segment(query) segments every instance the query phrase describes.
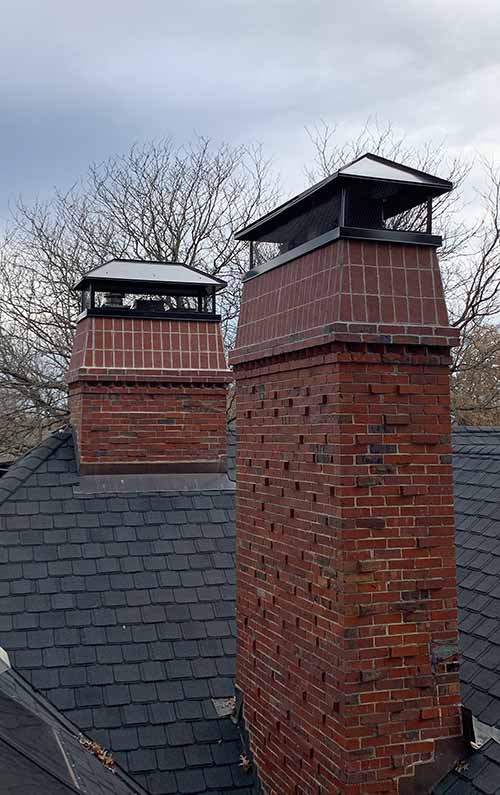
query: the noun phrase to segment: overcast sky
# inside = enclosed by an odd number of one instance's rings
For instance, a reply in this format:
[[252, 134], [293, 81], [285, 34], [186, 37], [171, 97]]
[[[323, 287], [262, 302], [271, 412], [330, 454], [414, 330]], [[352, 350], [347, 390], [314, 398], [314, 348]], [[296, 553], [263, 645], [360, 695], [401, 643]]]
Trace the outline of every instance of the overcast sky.
[[390, 121], [417, 141], [431, 136], [441, 140], [450, 152], [462, 149], [500, 156], [500, 0], [232, 0], [2, 0], [2, 46], [0, 50], [0, 220], [16, 196], [48, 196], [54, 186], [69, 187], [90, 163], [126, 149], [133, 141], [170, 136], [180, 143], [195, 132], [231, 142], [260, 141], [282, 172], [286, 190], [300, 189], [305, 181], [303, 166], [311, 154], [304, 128], [322, 119], [339, 123], [346, 136], [371, 116]]

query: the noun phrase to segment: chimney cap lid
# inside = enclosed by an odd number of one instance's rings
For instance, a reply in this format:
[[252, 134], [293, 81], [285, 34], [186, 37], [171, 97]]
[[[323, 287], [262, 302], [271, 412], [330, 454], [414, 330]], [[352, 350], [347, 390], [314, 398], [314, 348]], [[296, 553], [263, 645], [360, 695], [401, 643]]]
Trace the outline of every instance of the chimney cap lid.
[[83, 275], [81, 279], [73, 286], [75, 290], [83, 291], [92, 283], [106, 282], [138, 284], [151, 283], [157, 287], [161, 285], [180, 287], [213, 287], [217, 291], [221, 290], [226, 286], [226, 282], [214, 276], [209, 275], [193, 267], [182, 263], [161, 261], [120, 259], [116, 258], [104, 263]]
[[284, 222], [289, 213], [300, 213], [300, 205], [309, 201], [316, 194], [322, 194], [322, 198], [339, 189], [340, 184], [346, 185], [355, 183], [360, 184], [370, 182], [372, 193], [378, 183], [381, 196], [387, 196], [387, 186], [392, 186], [394, 215], [426, 200], [443, 194], [452, 190], [453, 186], [451, 182], [371, 153], [365, 153], [342, 167], [337, 171], [235, 233], [236, 240], [263, 240], [266, 232], [277, 223]]

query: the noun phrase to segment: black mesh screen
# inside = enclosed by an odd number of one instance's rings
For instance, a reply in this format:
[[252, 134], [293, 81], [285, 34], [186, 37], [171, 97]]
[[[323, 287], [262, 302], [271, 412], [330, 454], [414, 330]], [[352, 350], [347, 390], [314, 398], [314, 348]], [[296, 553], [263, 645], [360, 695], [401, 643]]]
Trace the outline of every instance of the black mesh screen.
[[[157, 293], [149, 296], [143, 295], [139, 297], [135, 294], [115, 294], [100, 292], [95, 292], [95, 308], [122, 308], [144, 312], [162, 312], [173, 310], [210, 312], [210, 300], [209, 296], [169, 295], [161, 295]], [[83, 307], [89, 309], [89, 303]]]
[[340, 191], [321, 201], [315, 197], [311, 199], [307, 206], [301, 205], [299, 212], [289, 216], [269, 231], [263, 233], [261, 240], [256, 241], [254, 245], [254, 252], [255, 266], [286, 252], [335, 228], [339, 225], [340, 209]]
[[302, 205], [299, 212], [278, 225], [270, 231], [264, 234], [261, 241], [279, 243], [281, 251], [285, 252], [314, 238], [338, 226], [340, 209], [340, 194], [336, 193], [323, 201], [311, 200], [308, 207]]
[[363, 194], [359, 191], [351, 190], [353, 191], [346, 191], [346, 198], [345, 225], [361, 228], [377, 228], [382, 229], [385, 227], [383, 213], [383, 205], [381, 200]]
[[[344, 199], [344, 220], [341, 222], [341, 192], [339, 188], [327, 196], [324, 190], [304, 198], [299, 204], [284, 211], [274, 220], [269, 220], [263, 227], [259, 238], [254, 238], [253, 256], [254, 268], [340, 226], [353, 227], [360, 229], [397, 229], [409, 231], [425, 231], [427, 224], [427, 209], [425, 204], [414, 206], [415, 194], [408, 197], [392, 184], [379, 181], [370, 182], [366, 180], [362, 182], [357, 181], [345, 186]], [[394, 207], [404, 207], [406, 202], [411, 209], [395, 214]]]

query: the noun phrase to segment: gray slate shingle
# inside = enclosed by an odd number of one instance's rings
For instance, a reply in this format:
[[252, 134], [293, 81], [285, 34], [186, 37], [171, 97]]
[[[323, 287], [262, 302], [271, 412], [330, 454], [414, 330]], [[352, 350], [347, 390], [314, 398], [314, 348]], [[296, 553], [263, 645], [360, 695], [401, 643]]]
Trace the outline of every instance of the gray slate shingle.
[[477, 719], [500, 729], [500, 428], [457, 428], [453, 435], [456, 530], [457, 572], [459, 588], [459, 625], [462, 660], [461, 671], [463, 701]]
[[[237, 728], [227, 719], [218, 718], [211, 699], [233, 695], [234, 637], [234, 525], [232, 521], [233, 494], [216, 492], [178, 494], [80, 495], [72, 490], [79, 483], [70, 431], [55, 434], [30, 453], [0, 481], [0, 555], [5, 559], [0, 568], [0, 645], [8, 649], [14, 667], [27, 677], [44, 695], [81, 728], [111, 750], [117, 761], [152, 794], [252, 791], [252, 779], [239, 768], [240, 740]], [[215, 761], [214, 749], [227, 748], [227, 754]]]
[[454, 770], [447, 774], [432, 790], [432, 795], [500, 795], [500, 745], [493, 740], [490, 740], [467, 759], [457, 765]]
[[79, 729], [62, 716], [14, 670], [8, 670], [0, 675], [0, 771], [2, 792], [47, 793], [54, 795], [70, 795], [76, 791], [74, 787], [75, 773], [81, 792], [90, 795], [140, 795], [145, 792], [123, 771], [116, 769], [114, 773], [104, 767], [98, 759], [83, 747], [79, 741]]
[[[252, 791], [252, 782], [238, 769], [239, 737], [233, 725], [217, 718], [210, 699], [231, 695], [234, 658], [234, 496], [230, 493], [108, 495], [104, 497], [72, 494], [78, 481], [70, 433], [56, 434], [19, 462], [0, 480], [0, 643], [10, 651], [14, 664], [54, 702], [97, 737], [107, 741], [117, 757], [150, 792], [162, 795], [171, 792]], [[453, 437], [463, 699], [478, 719], [500, 728], [500, 429], [458, 428]], [[488, 777], [500, 774], [491, 748], [484, 756], [480, 773], [473, 780], [455, 772], [435, 795], [455, 795], [460, 792], [492, 792]]]

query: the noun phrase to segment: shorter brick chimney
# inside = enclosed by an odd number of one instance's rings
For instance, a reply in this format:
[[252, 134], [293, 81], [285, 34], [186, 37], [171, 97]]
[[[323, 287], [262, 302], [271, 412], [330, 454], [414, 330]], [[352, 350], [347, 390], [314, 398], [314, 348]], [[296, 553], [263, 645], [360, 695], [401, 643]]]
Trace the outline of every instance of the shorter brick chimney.
[[230, 376], [225, 360], [219, 317], [216, 313], [215, 294], [226, 285], [220, 280], [178, 263], [113, 260], [86, 274], [75, 288], [82, 292], [82, 311], [78, 320], [68, 376], [70, 410], [81, 474], [159, 472], [177, 473], [220, 472], [225, 470], [226, 436], [226, 391]]

